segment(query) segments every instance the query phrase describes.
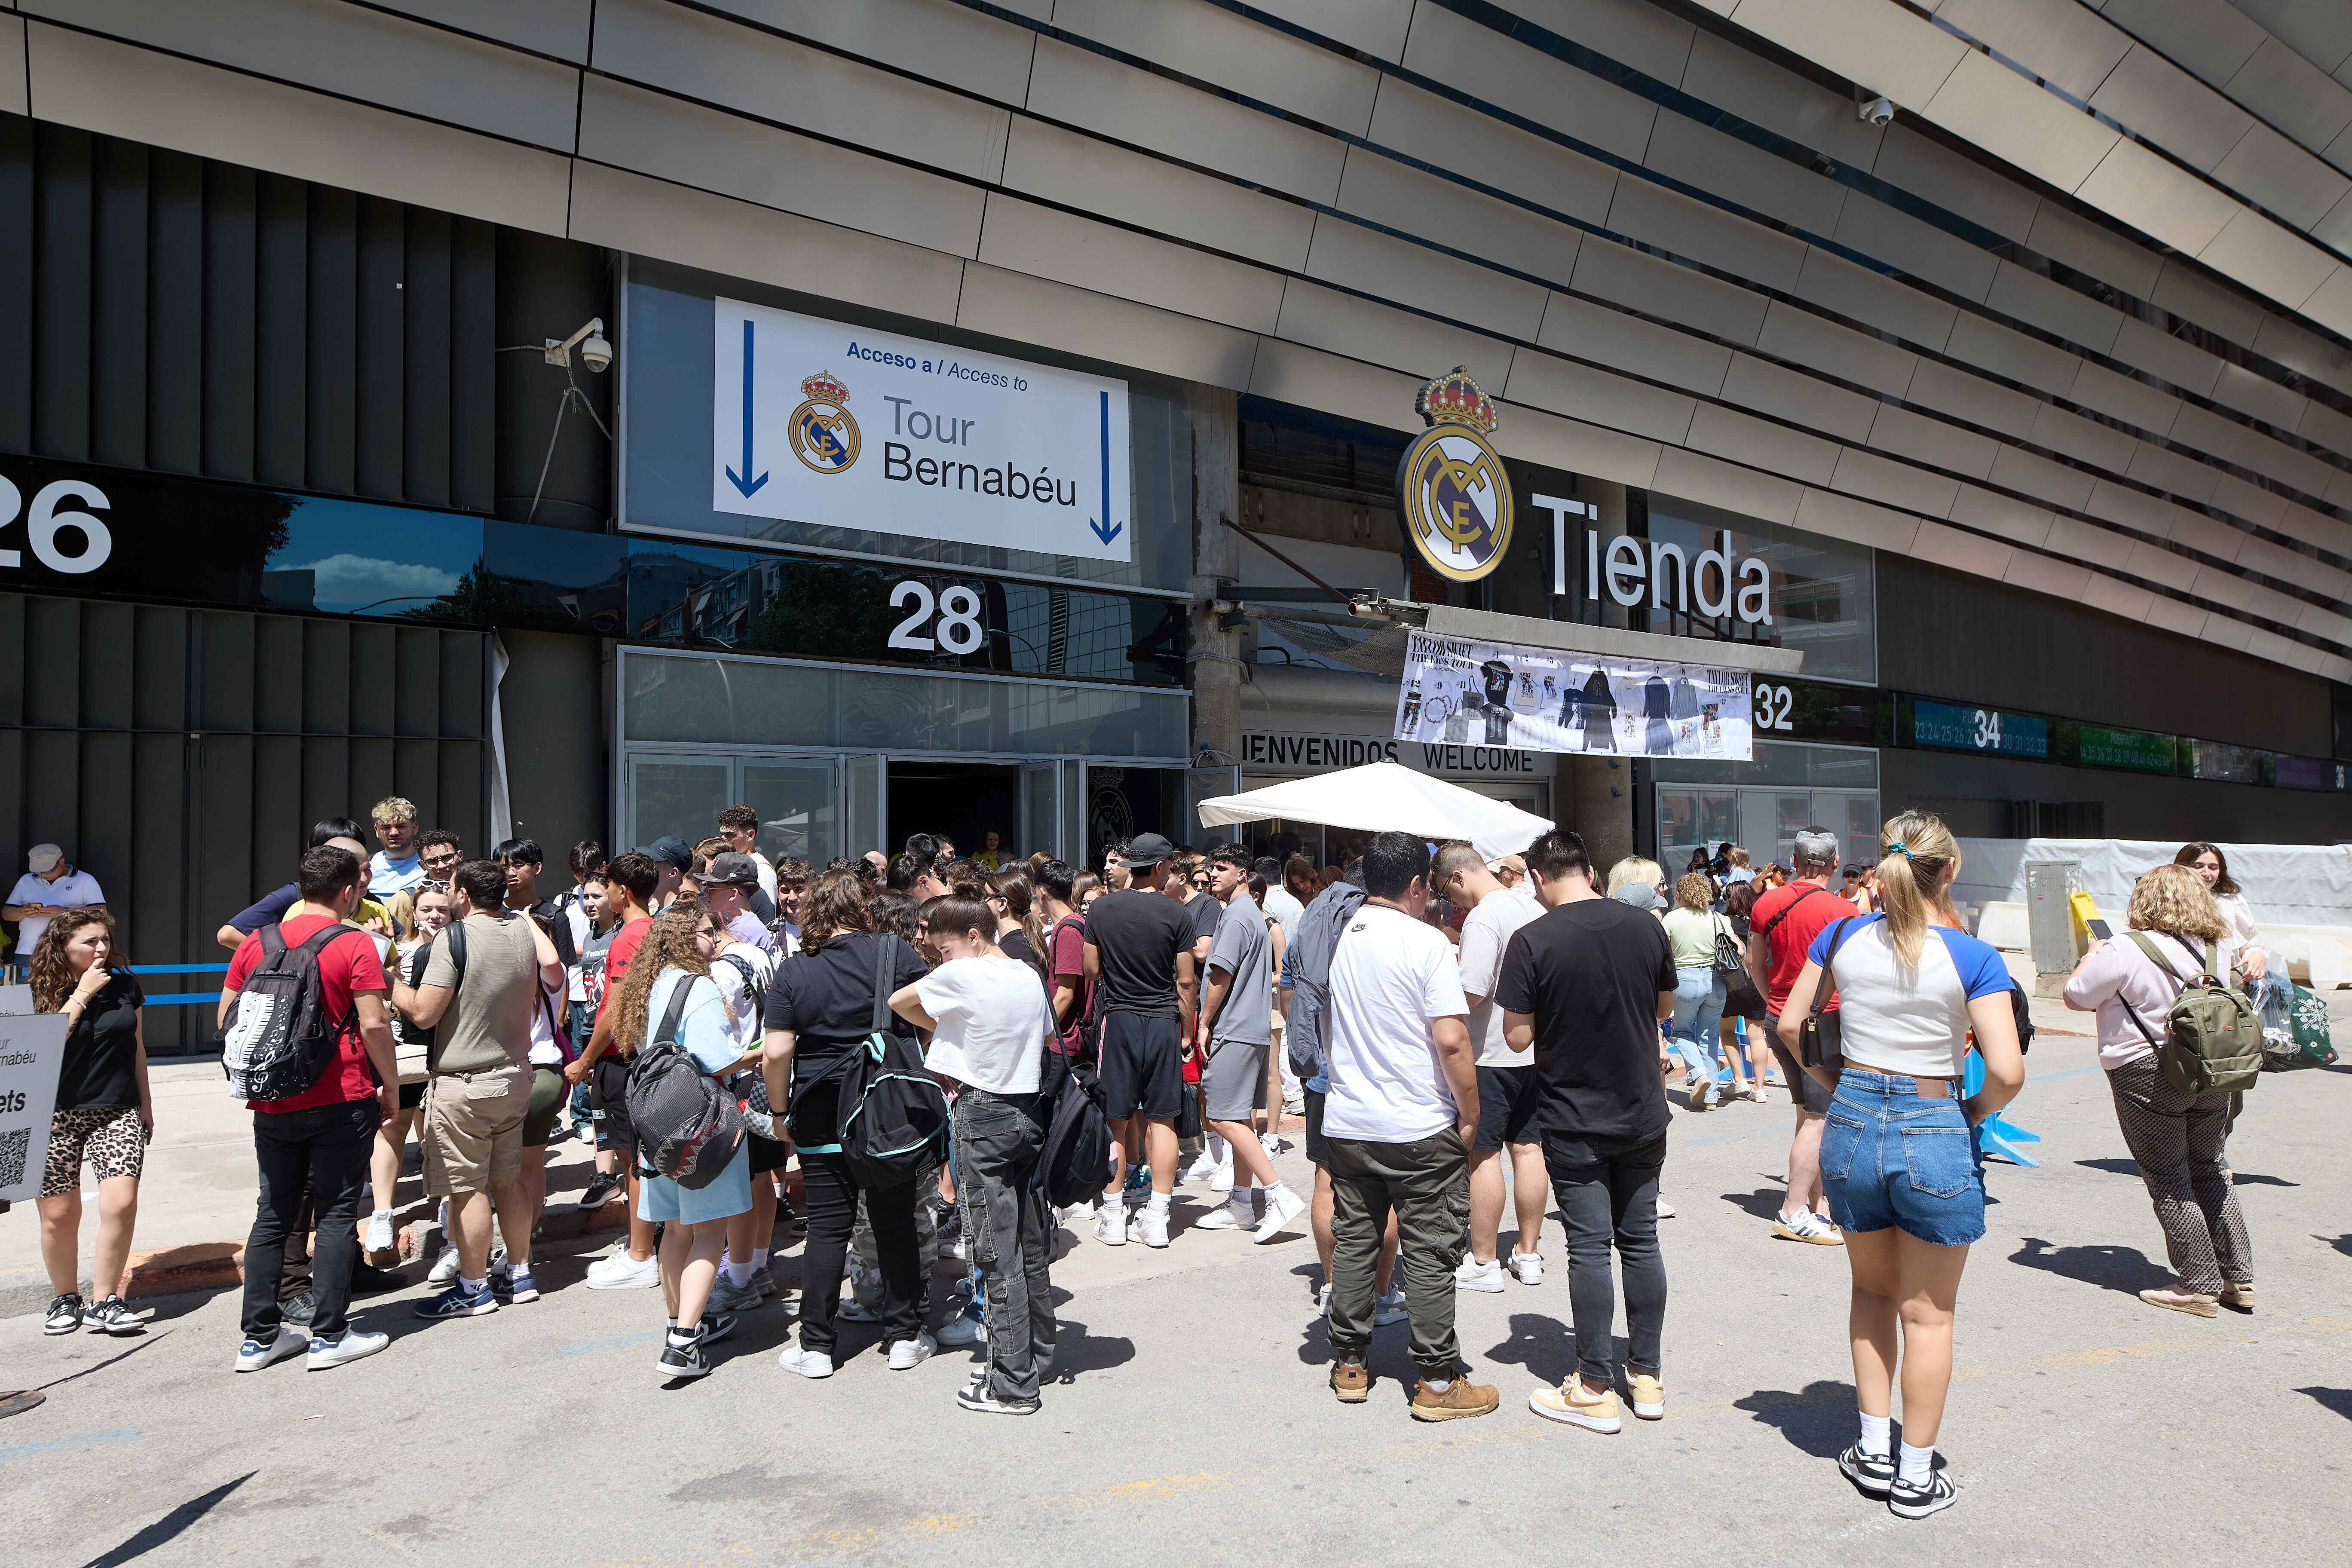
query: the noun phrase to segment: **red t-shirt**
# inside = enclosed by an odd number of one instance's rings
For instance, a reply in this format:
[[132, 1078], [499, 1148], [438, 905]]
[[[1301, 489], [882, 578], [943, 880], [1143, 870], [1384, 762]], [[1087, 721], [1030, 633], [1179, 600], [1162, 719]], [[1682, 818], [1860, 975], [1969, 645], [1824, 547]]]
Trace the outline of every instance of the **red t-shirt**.
[[[1854, 915], [1854, 906], [1814, 882], [1795, 881], [1769, 892], [1756, 901], [1749, 917], [1751, 932], [1760, 931], [1783, 910], [1790, 910], [1770, 931], [1767, 939], [1770, 961], [1766, 1007], [1776, 1016], [1781, 1011], [1815, 937], [1832, 921]], [[1838, 1003], [1833, 996], [1827, 1006], [1834, 1009]]]
[[[647, 918], [628, 921], [618, 931], [606, 952], [604, 977], [604, 994], [597, 1012], [600, 1020], [625, 979], [632, 958], [644, 941], [652, 922]], [[625, 1045], [614, 1041], [614, 1049], [634, 1050], [635, 1042]]]
[[[373, 937], [363, 932], [333, 938], [318, 955], [322, 997], [330, 1017], [346, 1020], [338, 1039], [338, 1054], [311, 1089], [287, 1100], [247, 1102], [249, 1110], [261, 1112], [288, 1112], [344, 1104], [374, 1097], [380, 1089], [357, 1024], [352, 998], [355, 993], [384, 993], [388, 988]], [[234, 993], [262, 962], [261, 938], [257, 931], [244, 937], [232, 960], [225, 985]], [[331, 916], [302, 915], [285, 920], [280, 926], [281, 937], [290, 949], [332, 923]]]
[[1081, 1033], [1090, 1003], [1089, 985], [1085, 973], [1084, 954], [1087, 931], [1083, 919], [1074, 915], [1060, 921], [1049, 934], [1051, 975], [1055, 983], [1071, 976], [1075, 998], [1068, 1016], [1060, 1027], [1058, 1046], [1063, 1054], [1076, 1058], [1081, 1047]]

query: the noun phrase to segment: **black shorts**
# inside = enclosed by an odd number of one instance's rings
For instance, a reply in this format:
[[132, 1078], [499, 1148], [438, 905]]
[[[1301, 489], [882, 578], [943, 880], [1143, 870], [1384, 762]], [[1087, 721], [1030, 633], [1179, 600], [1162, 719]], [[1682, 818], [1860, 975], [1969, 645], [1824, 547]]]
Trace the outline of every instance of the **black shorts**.
[[1303, 1089], [1306, 1126], [1305, 1151], [1311, 1163], [1319, 1168], [1327, 1166], [1328, 1162], [1328, 1145], [1322, 1131], [1326, 1093]]
[[627, 1058], [610, 1053], [596, 1059], [589, 1070], [590, 1101], [595, 1125], [597, 1150], [633, 1156], [637, 1146], [634, 1128], [626, 1117], [625, 1095], [628, 1069]]
[[749, 1170], [755, 1174], [784, 1171], [789, 1163], [791, 1152], [791, 1144], [747, 1131], [746, 1138], [749, 1152]]
[[414, 1083], [404, 1083], [399, 1088], [399, 1105], [401, 1109], [412, 1110], [422, 1108], [424, 1093], [426, 1086], [423, 1079]]
[[1473, 1145], [1474, 1152], [1497, 1152], [1507, 1143], [1523, 1144], [1541, 1142], [1535, 1123], [1542, 1095], [1534, 1067], [1493, 1067], [1481, 1065], [1475, 1068], [1479, 1105], [1479, 1116]]
[[1139, 1113], [1150, 1119], [1173, 1121], [1179, 1114], [1181, 1091], [1181, 1036], [1177, 1018], [1114, 1011], [1103, 1018], [1098, 1081], [1103, 1097], [1105, 1117], [1115, 1122]]
[[[1770, 1015], [1765, 1019], [1771, 1053], [1779, 1064], [1793, 1104], [1812, 1114], [1826, 1114], [1834, 1091], [1820, 1084], [1804, 1071], [1796, 1056], [1780, 1043], [1778, 1034], [1779, 1017]], [[1834, 1010], [1822, 1014], [1822, 1029], [1834, 1047], [1840, 1017]]]

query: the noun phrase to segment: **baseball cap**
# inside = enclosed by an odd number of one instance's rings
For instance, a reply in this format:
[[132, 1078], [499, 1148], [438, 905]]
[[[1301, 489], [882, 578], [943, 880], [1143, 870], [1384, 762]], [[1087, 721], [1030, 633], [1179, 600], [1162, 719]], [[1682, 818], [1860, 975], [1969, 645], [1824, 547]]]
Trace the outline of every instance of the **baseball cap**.
[[1153, 833], [1146, 833], [1132, 839], [1121, 858], [1123, 863], [1132, 868], [1145, 868], [1168, 859], [1175, 853], [1172, 844], [1162, 836]]
[[56, 868], [64, 858], [60, 847], [54, 844], [44, 843], [31, 847], [27, 854], [28, 869], [34, 874], [45, 874]]
[[1792, 858], [1820, 863], [1833, 860], [1838, 858], [1840, 847], [1839, 835], [1825, 827], [1815, 826], [1800, 829], [1794, 837], [1792, 845]]
[[1633, 882], [1622, 887], [1612, 896], [1613, 900], [1642, 910], [1654, 910], [1664, 907], [1664, 901], [1655, 889], [1646, 884]]
[[750, 855], [730, 851], [712, 856], [709, 869], [700, 879], [705, 885], [717, 884], [744, 887], [759, 886], [758, 864]]
[[655, 839], [650, 845], [640, 847], [635, 851], [657, 862], [666, 863], [683, 873], [692, 868], [692, 855], [687, 845], [676, 836], [664, 836]]

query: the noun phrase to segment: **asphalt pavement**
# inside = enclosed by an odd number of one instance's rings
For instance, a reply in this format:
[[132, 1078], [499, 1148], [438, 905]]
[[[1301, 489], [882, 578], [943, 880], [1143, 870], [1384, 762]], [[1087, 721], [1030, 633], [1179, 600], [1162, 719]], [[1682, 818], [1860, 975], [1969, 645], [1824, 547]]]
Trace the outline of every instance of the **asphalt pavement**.
[[1380, 1331], [1370, 1402], [1344, 1407], [1328, 1394], [1312, 1245], [1303, 1231], [1273, 1246], [1186, 1227], [1211, 1198], [1183, 1188], [1172, 1247], [1109, 1249], [1072, 1236], [1055, 1269], [1064, 1341], [1039, 1415], [969, 1415], [952, 1402], [971, 1358], [950, 1351], [909, 1372], [887, 1373], [867, 1331], [851, 1329], [836, 1376], [812, 1384], [777, 1367], [787, 1312], [751, 1313], [709, 1379], [673, 1388], [657, 1377], [659, 1294], [586, 1291], [578, 1281], [601, 1237], [542, 1248], [541, 1302], [431, 1326], [411, 1315], [425, 1288], [362, 1300], [355, 1321], [395, 1335], [384, 1354], [315, 1375], [296, 1362], [237, 1376], [235, 1294], [163, 1298], [143, 1337], [44, 1339], [37, 1316], [0, 1319], [0, 1387], [43, 1387], [47, 1404], [0, 1424], [1, 1563], [52, 1565], [394, 1563], [725, 1565], [789, 1563], [1321, 1564], [1618, 1561], [1775, 1564], [1911, 1563], [2340, 1564], [2352, 1555], [2352, 1223], [2344, 1201], [2352, 1066], [2266, 1079], [2250, 1097], [2231, 1150], [2256, 1251], [2260, 1312], [2206, 1321], [2146, 1308], [2134, 1292], [2166, 1279], [2161, 1242], [2086, 1037], [2043, 1034], [2011, 1121], [2041, 1135], [2039, 1169], [1992, 1167], [1990, 1234], [1975, 1248], [1959, 1298], [1957, 1375], [1940, 1445], [1962, 1489], [1956, 1510], [1911, 1524], [1851, 1491], [1832, 1463], [1854, 1429], [1842, 1254], [1771, 1238], [1790, 1115], [1782, 1104], [1676, 1113], [1667, 1172], [1666, 1418], [1605, 1437], [1538, 1421], [1526, 1397], [1573, 1364], [1557, 1220], [1547, 1221], [1545, 1283], [1458, 1298], [1462, 1341], [1476, 1380], [1500, 1385], [1502, 1408], [1486, 1418], [1424, 1426], [1407, 1418], [1403, 1327]]

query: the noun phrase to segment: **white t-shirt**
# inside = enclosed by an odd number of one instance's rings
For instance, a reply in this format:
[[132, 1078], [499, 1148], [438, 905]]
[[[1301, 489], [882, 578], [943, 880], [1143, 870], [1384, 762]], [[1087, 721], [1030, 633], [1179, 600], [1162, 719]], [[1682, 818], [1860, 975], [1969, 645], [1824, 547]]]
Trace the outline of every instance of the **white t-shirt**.
[[[81, 908], [105, 902], [98, 882], [87, 872], [75, 868], [53, 882], [30, 872], [21, 876], [6, 901], [13, 905], [43, 904], [64, 908]], [[29, 962], [33, 951], [49, 922], [49, 916], [32, 916], [21, 921], [16, 951], [19, 961]]]
[[1974, 936], [1944, 926], [1928, 927], [1916, 970], [1904, 969], [1894, 949], [1885, 915], [1874, 912], [1845, 922], [1833, 957], [1829, 949], [1842, 929], [1835, 922], [1817, 935], [1806, 955], [1814, 963], [1828, 962], [1838, 998], [1841, 1049], [1848, 1066], [1891, 1074], [1957, 1079], [1962, 1076], [1970, 1000], [2006, 993], [2014, 984], [1998, 951]]
[[1533, 1065], [1533, 1043], [1523, 1052], [1513, 1052], [1506, 1042], [1504, 1011], [1495, 1000], [1504, 953], [1512, 933], [1542, 915], [1540, 905], [1509, 889], [1488, 894], [1464, 917], [1458, 957], [1463, 992], [1485, 997], [1468, 1014], [1468, 1030], [1477, 1051], [1476, 1066], [1501, 1068], [1525, 1068]]
[[929, 1070], [986, 1091], [1001, 1094], [1033, 1094], [1039, 1087], [1042, 1053], [1056, 1028], [1036, 971], [1026, 963], [993, 953], [947, 961], [915, 983], [919, 1001], [938, 1025], [924, 1064]]
[[592, 930], [587, 912], [575, 888], [562, 914], [570, 928], [574, 962], [568, 967], [568, 998], [574, 1003], [585, 1003], [586, 995], [580, 958], [585, 952]]
[[[730, 1010], [731, 1033], [741, 1051], [749, 1052], [759, 1044], [763, 1035], [761, 1020], [768, 988], [777, 960], [753, 944], [739, 942], [726, 946], [712, 959], [709, 973]], [[735, 960], [740, 960], [752, 971], [749, 985]]]
[[1262, 906], [1265, 914], [1279, 922], [1286, 939], [1295, 937], [1298, 931], [1298, 923], [1303, 917], [1304, 907], [1286, 887], [1277, 884], [1269, 887]]
[[1330, 971], [1324, 1031], [1329, 1074], [1323, 1124], [1326, 1136], [1391, 1143], [1414, 1142], [1454, 1124], [1457, 1108], [1438, 1061], [1430, 1025], [1437, 1017], [1466, 1017], [1468, 1010], [1452, 946], [1439, 931], [1396, 910], [1368, 904], [1360, 909], [1340, 936]]

